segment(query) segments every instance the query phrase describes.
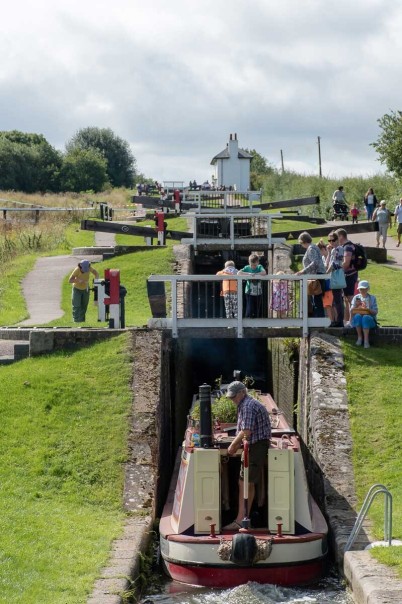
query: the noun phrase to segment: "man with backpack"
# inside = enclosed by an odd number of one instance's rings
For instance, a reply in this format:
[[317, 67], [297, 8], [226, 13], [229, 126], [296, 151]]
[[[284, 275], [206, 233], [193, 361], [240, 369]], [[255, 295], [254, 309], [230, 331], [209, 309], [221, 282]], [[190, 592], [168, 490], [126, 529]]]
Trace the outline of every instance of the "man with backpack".
[[367, 266], [367, 261], [364, 249], [360, 244], [355, 244], [348, 240], [347, 232], [343, 229], [338, 229], [334, 232], [338, 235], [339, 244], [343, 246], [344, 252], [343, 268], [345, 274], [346, 286], [343, 290], [345, 306], [344, 318], [347, 326], [349, 326], [351, 317], [350, 310], [351, 302], [355, 294], [355, 289], [358, 278], [358, 270], [363, 270]]

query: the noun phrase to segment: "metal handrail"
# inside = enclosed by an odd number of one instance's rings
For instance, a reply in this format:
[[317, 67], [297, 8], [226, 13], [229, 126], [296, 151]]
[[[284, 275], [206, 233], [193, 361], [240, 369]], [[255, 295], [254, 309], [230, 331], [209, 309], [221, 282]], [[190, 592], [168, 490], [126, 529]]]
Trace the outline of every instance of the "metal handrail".
[[178, 286], [180, 282], [187, 284], [201, 282], [221, 282], [229, 277], [221, 275], [150, 275], [147, 282], [165, 282], [170, 283], [171, 291], [171, 319], [163, 318], [150, 319], [148, 327], [167, 328], [172, 329], [172, 337], [177, 339], [180, 327], [232, 327], [236, 329], [238, 338], [242, 338], [244, 327], [286, 327], [301, 328], [303, 337], [308, 337], [309, 327], [320, 328], [329, 326], [330, 321], [327, 317], [317, 318], [308, 316], [308, 280], [324, 280], [328, 278], [328, 274], [301, 274], [261, 275], [257, 280], [263, 282], [281, 281], [300, 282], [300, 297], [297, 301], [298, 313], [296, 317], [282, 318], [243, 318], [243, 299], [241, 282], [251, 279], [249, 275], [240, 275], [236, 274], [229, 278], [239, 283], [237, 290], [237, 302], [238, 306], [237, 317], [232, 319], [216, 317], [181, 317], [178, 311], [178, 305], [180, 301]]
[[385, 498], [384, 515], [384, 541], [388, 541], [388, 546], [392, 546], [392, 496], [389, 490], [384, 485], [377, 483], [371, 487], [366, 496], [361, 509], [357, 517], [350, 536], [345, 546], [344, 551], [345, 552], [349, 551], [353, 545], [356, 539], [365, 518], [376, 496], [381, 493], [384, 493]]

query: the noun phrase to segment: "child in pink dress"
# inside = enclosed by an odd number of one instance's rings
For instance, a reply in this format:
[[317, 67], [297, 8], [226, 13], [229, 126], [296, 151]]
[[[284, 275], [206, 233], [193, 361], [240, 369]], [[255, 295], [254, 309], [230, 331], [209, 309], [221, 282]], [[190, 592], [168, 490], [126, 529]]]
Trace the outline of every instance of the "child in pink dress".
[[[279, 318], [286, 318], [290, 309], [289, 287], [290, 283], [286, 280], [272, 280], [272, 290], [271, 309], [276, 312], [276, 316]], [[274, 274], [279, 275], [285, 275], [284, 271], [278, 271]]]

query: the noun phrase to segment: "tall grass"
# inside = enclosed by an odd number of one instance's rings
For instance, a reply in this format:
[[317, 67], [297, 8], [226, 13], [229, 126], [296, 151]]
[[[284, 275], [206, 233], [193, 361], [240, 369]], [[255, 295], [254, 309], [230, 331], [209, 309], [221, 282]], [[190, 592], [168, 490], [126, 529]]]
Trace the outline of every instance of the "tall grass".
[[69, 208], [90, 206], [94, 203], [107, 202], [117, 207], [123, 206], [129, 202], [133, 191], [123, 188], [117, 188], [115, 189], [110, 189], [100, 193], [94, 193], [90, 192], [84, 193], [71, 193], [47, 194], [33, 193], [31, 194], [13, 191], [0, 191], [0, 204], [4, 207], [6, 201], [13, 202], [20, 202], [47, 207], [65, 207]]
[[339, 179], [309, 175], [303, 175], [292, 172], [274, 172], [261, 178], [264, 200], [270, 201], [308, 196], [320, 196], [320, 205], [303, 207], [303, 213], [327, 217], [332, 206], [332, 196], [334, 191], [339, 185], [343, 185], [347, 201], [351, 204], [356, 202], [361, 209], [363, 209], [363, 198], [369, 187], [373, 188], [379, 200], [384, 199], [388, 201], [390, 208], [399, 201], [401, 186], [396, 179], [386, 174], [378, 174], [370, 176], [351, 176]]

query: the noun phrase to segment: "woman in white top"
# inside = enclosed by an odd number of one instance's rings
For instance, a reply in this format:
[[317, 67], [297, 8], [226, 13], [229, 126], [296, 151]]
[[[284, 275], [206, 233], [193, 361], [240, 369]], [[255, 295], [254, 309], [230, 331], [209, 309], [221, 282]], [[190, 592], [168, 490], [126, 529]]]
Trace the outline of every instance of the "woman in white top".
[[372, 220], [373, 213], [375, 208], [377, 204], [377, 198], [375, 194], [374, 193], [373, 188], [369, 188], [367, 192], [364, 197], [364, 203], [367, 213], [367, 219], [368, 221]]

